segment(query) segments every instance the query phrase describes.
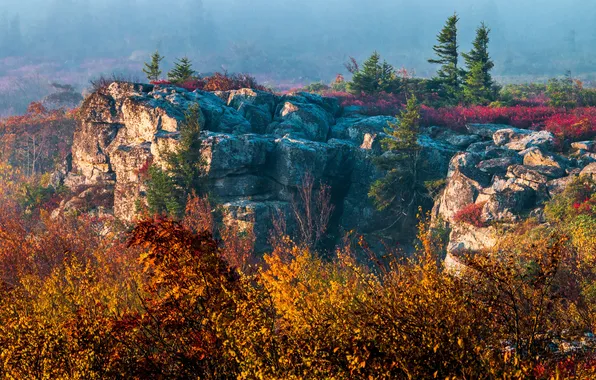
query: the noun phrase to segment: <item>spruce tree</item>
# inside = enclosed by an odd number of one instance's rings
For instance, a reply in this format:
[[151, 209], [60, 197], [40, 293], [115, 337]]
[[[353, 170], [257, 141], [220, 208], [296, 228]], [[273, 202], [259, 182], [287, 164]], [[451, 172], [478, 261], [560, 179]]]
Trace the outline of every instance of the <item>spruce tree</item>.
[[164, 169], [154, 164], [149, 169], [150, 178], [146, 181], [147, 195], [147, 201], [151, 212], [163, 214], [173, 217], [181, 217], [189, 195], [194, 192], [201, 194], [205, 191], [203, 187], [205, 162], [202, 156], [201, 122], [202, 118], [201, 112], [198, 104], [193, 104], [187, 110], [184, 121], [180, 127], [179, 143], [174, 151], [161, 152], [165, 158], [166, 165]]
[[427, 62], [442, 65], [437, 72], [437, 76], [433, 79], [439, 84], [440, 95], [448, 99], [455, 100], [459, 99], [462, 72], [458, 67], [458, 53], [457, 30], [457, 24], [460, 18], [455, 14], [449, 17], [441, 32], [437, 36], [438, 44], [433, 47], [435, 53], [438, 58], [429, 59]]
[[464, 83], [463, 95], [467, 104], [485, 104], [490, 102], [494, 98], [493, 96], [494, 92], [491, 87], [487, 88], [485, 84], [485, 75], [482, 64], [479, 62], [475, 62], [468, 70], [465, 82]]
[[158, 53], [160, 52], [156, 50], [156, 52], [152, 55], [150, 63], [145, 63], [145, 68], [143, 68], [143, 71], [146, 75], [149, 81], [158, 81], [162, 73], [160, 69], [160, 62], [165, 58]]
[[474, 103], [485, 103], [494, 100], [496, 92], [495, 84], [490, 73], [494, 66], [489, 54], [488, 49], [490, 29], [483, 23], [476, 29], [476, 37], [474, 41], [472, 50], [468, 53], [463, 53], [462, 55], [466, 63], [468, 71], [466, 80], [464, 84], [464, 95], [467, 102]]
[[[386, 153], [376, 158], [375, 163], [380, 169], [386, 172], [385, 176], [373, 183], [369, 191], [369, 195], [379, 210], [392, 209], [397, 217], [412, 216], [417, 206], [421, 201], [421, 197], [424, 192], [424, 188], [420, 181], [419, 167], [421, 162], [420, 157], [421, 148], [417, 141], [420, 131], [419, 121], [420, 117], [420, 108], [415, 96], [411, 96], [408, 100], [406, 108], [398, 117], [398, 123], [389, 123], [389, 127], [385, 131], [390, 137], [386, 138], [381, 141], [383, 149]], [[401, 202], [406, 199], [412, 200], [407, 204]]]
[[192, 68], [192, 64], [189, 58], [183, 57], [176, 62], [174, 67], [168, 74], [168, 79], [173, 83], [177, 84], [186, 82], [194, 77], [195, 72]]
[[204, 160], [202, 154], [201, 124], [202, 116], [200, 108], [198, 104], [192, 104], [185, 113], [185, 118], [180, 127], [180, 136], [178, 149], [167, 156], [168, 165], [175, 182], [182, 190], [184, 194], [184, 201], [193, 190], [201, 194], [203, 176]]
[[419, 150], [418, 137], [420, 130], [419, 122], [421, 117], [420, 112], [420, 108], [416, 98], [413, 94], [408, 100], [406, 105], [406, 109], [402, 111], [399, 117], [399, 122], [395, 123], [389, 123], [389, 128], [385, 128], [385, 132], [393, 138], [382, 139], [382, 145], [385, 150], [396, 151], [404, 151], [408, 153]]
[[352, 81], [348, 84], [348, 88], [351, 93], [358, 94], [364, 93], [367, 94], [374, 94], [383, 91], [390, 92], [392, 89], [394, 78], [394, 68], [384, 60], [381, 64], [381, 58], [379, 53], [375, 51], [364, 63], [361, 69], [355, 72]]
[[165, 215], [173, 217], [180, 216], [184, 210], [183, 195], [179, 188], [176, 185], [170, 173], [158, 166], [153, 165], [148, 169], [149, 177], [146, 182], [146, 192], [148, 209], [152, 214]]

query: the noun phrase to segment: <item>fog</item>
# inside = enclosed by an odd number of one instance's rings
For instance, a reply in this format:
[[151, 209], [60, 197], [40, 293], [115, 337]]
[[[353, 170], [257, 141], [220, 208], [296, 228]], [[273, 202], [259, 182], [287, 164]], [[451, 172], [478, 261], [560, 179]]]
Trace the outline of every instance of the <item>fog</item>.
[[[343, 64], [351, 55], [362, 61], [375, 49], [394, 66], [412, 69], [420, 76], [432, 76], [434, 68], [425, 61], [431, 57], [435, 37], [447, 18], [456, 10], [461, 19], [459, 26], [461, 50], [468, 50], [476, 26], [484, 20], [492, 29], [491, 52], [496, 64], [495, 75], [503, 81], [559, 75], [568, 70], [591, 79], [596, 56], [596, 8], [591, 0], [419, 0], [114, 0], [0, 0], [0, 76], [9, 73], [14, 77], [36, 74], [44, 78], [55, 74], [56, 79], [77, 85], [100, 73], [121, 72], [142, 78], [141, 65], [156, 48], [166, 57], [165, 66], [170, 67], [175, 58], [186, 55], [192, 59], [196, 70], [203, 73], [219, 70], [234, 72], [250, 72], [263, 81], [292, 86], [320, 80], [329, 81], [338, 73], [346, 74]], [[31, 69], [23, 71], [22, 64], [33, 65]]]

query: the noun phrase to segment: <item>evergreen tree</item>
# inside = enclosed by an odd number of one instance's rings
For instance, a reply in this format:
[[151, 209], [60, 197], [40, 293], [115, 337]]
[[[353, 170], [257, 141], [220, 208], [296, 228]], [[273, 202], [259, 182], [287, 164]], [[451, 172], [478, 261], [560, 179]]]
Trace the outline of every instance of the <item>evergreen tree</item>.
[[202, 177], [204, 162], [201, 150], [202, 146], [201, 133], [201, 112], [198, 104], [192, 104], [185, 114], [185, 119], [180, 129], [180, 137], [178, 149], [174, 153], [170, 153], [167, 157], [169, 167], [175, 182], [182, 190], [184, 194], [184, 201], [193, 190], [199, 193], [202, 183]]
[[438, 44], [433, 47], [435, 53], [438, 58], [429, 59], [428, 63], [440, 64], [441, 68], [437, 72], [437, 76], [433, 79], [439, 86], [440, 95], [448, 99], [455, 100], [459, 99], [462, 72], [458, 67], [458, 53], [457, 30], [457, 24], [460, 18], [455, 14], [449, 17], [443, 29], [437, 36]]
[[488, 49], [490, 29], [483, 23], [476, 31], [476, 37], [474, 41], [472, 50], [468, 53], [461, 54], [463, 55], [468, 71], [464, 87], [464, 96], [467, 102], [476, 104], [481, 103], [486, 103], [495, 99], [496, 92], [496, 88], [490, 72], [494, 66], [489, 54]]
[[381, 62], [381, 58], [379, 53], [375, 51], [364, 63], [362, 69], [355, 71], [352, 81], [348, 84], [348, 88], [351, 93], [358, 94], [364, 93], [369, 94], [373, 94], [384, 91], [385, 92], [391, 92], [395, 78], [393, 67], [385, 61]]
[[183, 83], [194, 78], [195, 72], [192, 68], [192, 64], [189, 58], [183, 57], [176, 62], [174, 67], [168, 74], [168, 79], [173, 83]]
[[174, 217], [180, 217], [185, 209], [186, 200], [192, 192], [202, 193], [204, 161], [201, 150], [202, 144], [201, 135], [201, 115], [199, 105], [195, 104], [190, 107], [185, 115], [185, 119], [181, 126], [179, 144], [174, 152], [163, 152], [166, 159], [166, 166], [165, 170], [152, 164], [149, 172], [150, 176], [146, 183], [147, 191], [147, 200], [150, 212], [165, 214]]
[[492, 86], [487, 88], [485, 84], [485, 73], [483, 69], [483, 65], [479, 62], [475, 62], [469, 69], [464, 84], [463, 96], [467, 104], [486, 104], [493, 100], [495, 92], [492, 90]]
[[145, 63], [145, 68], [143, 68], [143, 72], [146, 74], [149, 81], [158, 81], [162, 73], [160, 69], [160, 62], [165, 58], [159, 54], [159, 51], [157, 51], [152, 55], [150, 63]]
[[[389, 123], [389, 127], [385, 131], [390, 137], [382, 140], [382, 147], [386, 152], [375, 159], [375, 164], [387, 174], [376, 182], [370, 187], [369, 195], [373, 200], [376, 206], [380, 210], [392, 209], [398, 220], [405, 216], [410, 217], [415, 214], [415, 210], [421, 202], [421, 197], [425, 191], [424, 186], [420, 182], [420, 167], [421, 163], [420, 154], [421, 148], [417, 141], [420, 131], [419, 121], [420, 117], [420, 108], [416, 98], [412, 95], [408, 100], [406, 108], [398, 117], [398, 123]], [[404, 204], [403, 200], [410, 200]]]
[[414, 152], [420, 149], [418, 142], [418, 136], [420, 132], [419, 122], [421, 117], [420, 112], [420, 108], [416, 97], [412, 95], [407, 102], [405, 110], [401, 112], [398, 123], [389, 123], [389, 128], [385, 128], [385, 132], [393, 138], [387, 138], [382, 140], [382, 145], [385, 150], [396, 151], [404, 151], [408, 153]]
[[181, 200], [182, 196], [180, 190], [176, 185], [173, 179], [169, 173], [158, 166], [152, 165], [148, 171], [149, 177], [146, 183], [147, 191], [146, 189], [147, 202], [149, 211], [153, 214], [173, 216], [180, 216], [184, 210], [184, 206]]

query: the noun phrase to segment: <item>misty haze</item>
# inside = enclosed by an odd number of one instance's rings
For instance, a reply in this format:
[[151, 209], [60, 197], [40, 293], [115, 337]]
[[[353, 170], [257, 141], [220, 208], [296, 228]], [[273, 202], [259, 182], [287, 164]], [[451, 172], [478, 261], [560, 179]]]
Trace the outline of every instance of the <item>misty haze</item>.
[[343, 64], [351, 55], [361, 61], [377, 49], [391, 65], [413, 69], [421, 77], [431, 77], [435, 70], [426, 60], [432, 56], [431, 46], [445, 18], [457, 10], [460, 16], [460, 47], [467, 50], [471, 44], [477, 24], [483, 21], [492, 29], [491, 50], [495, 63], [494, 75], [502, 82], [516, 82], [562, 75], [568, 70], [585, 80], [594, 81], [593, 66], [596, 58], [592, 48], [596, 43], [596, 30], [593, 25], [596, 9], [589, 0], [543, 1], [484, 0], [432, 1], [375, 0], [371, 1], [337, 0], [318, 1], [314, 0], [298, 1], [173, 0], [168, 2], [149, 0], [75, 0], [21, 1], [3, 0], [0, 15], [0, 113], [22, 112], [27, 104], [5, 98], [12, 89], [26, 87], [29, 94], [46, 94], [48, 82], [59, 82], [72, 85], [82, 90], [89, 80], [102, 74], [117, 73], [138, 76], [143, 61], [157, 48], [166, 58], [162, 65], [169, 69], [177, 58], [185, 55], [192, 59], [198, 72], [205, 73], [216, 71], [249, 72], [266, 85], [285, 90], [318, 81], [330, 81], [339, 73], [346, 74]]
[[0, 379], [448, 379], [596, 379], [596, 49], [596, 8], [593, 0], [0, 0]]

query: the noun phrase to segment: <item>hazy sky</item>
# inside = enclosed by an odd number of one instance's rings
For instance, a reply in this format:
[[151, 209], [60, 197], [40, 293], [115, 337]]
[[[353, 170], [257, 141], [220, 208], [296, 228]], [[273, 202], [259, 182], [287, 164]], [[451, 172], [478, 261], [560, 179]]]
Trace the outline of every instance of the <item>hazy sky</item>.
[[[511, 74], [554, 75], [570, 68], [580, 72], [589, 72], [595, 61], [592, 47], [596, 45], [596, 8], [592, 0], [340, 0], [13, 0], [0, 0], [0, 44], [1, 56], [26, 56], [35, 58], [78, 62], [88, 58], [120, 58], [141, 59], [157, 48], [166, 54], [170, 65], [175, 57], [188, 54], [201, 72], [223, 68], [233, 71], [269, 72], [277, 77], [298, 77], [327, 80], [342, 69], [342, 64], [350, 55], [362, 60], [376, 49], [392, 64], [416, 69], [419, 75], [432, 75], [434, 68], [425, 61], [431, 57], [435, 37], [447, 17], [457, 11], [461, 18], [459, 27], [461, 49], [467, 50], [479, 23], [484, 20], [492, 29], [491, 51], [496, 62], [496, 74]], [[21, 33], [18, 46], [14, 46], [16, 29]]]

